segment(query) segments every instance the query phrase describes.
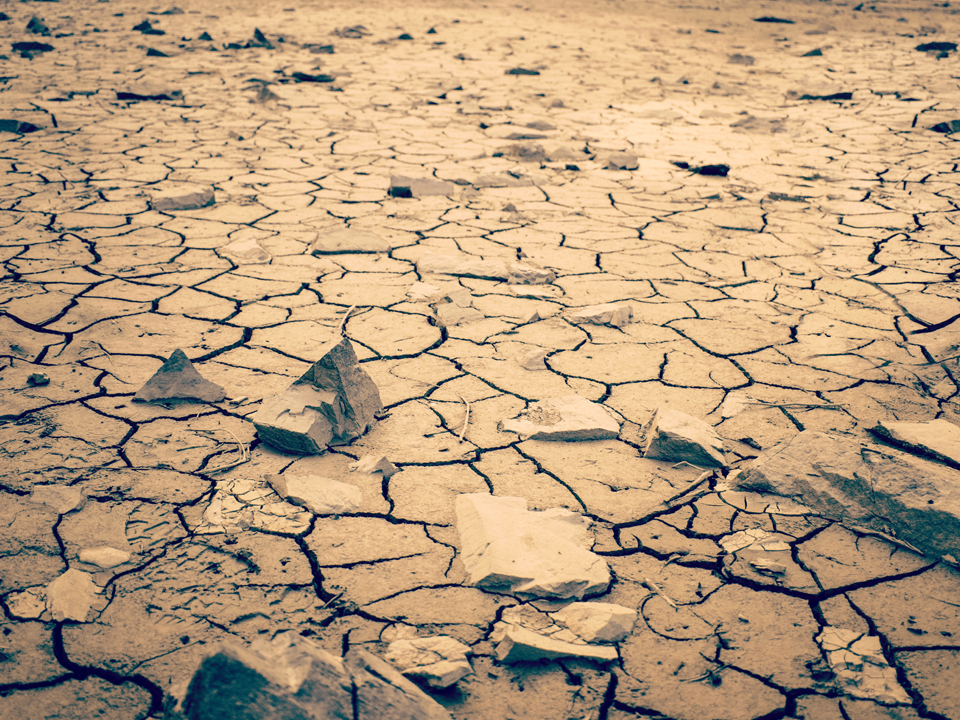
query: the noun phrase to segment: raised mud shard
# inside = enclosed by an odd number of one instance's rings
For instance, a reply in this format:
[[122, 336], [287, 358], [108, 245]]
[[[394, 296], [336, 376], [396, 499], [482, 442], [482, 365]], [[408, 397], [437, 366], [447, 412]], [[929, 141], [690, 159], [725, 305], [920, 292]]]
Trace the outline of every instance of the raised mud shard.
[[518, 417], [502, 422], [502, 430], [517, 433], [524, 440], [530, 439], [570, 441], [614, 439], [620, 434], [620, 424], [604, 406], [590, 401], [576, 394], [542, 400], [521, 411]]
[[162, 402], [170, 400], [197, 400], [203, 402], [219, 402], [225, 398], [224, 388], [202, 377], [181, 349], [176, 349], [154, 375], [135, 394], [133, 400], [140, 402]]
[[248, 647], [232, 642], [223, 643], [201, 661], [182, 697], [167, 699], [164, 720], [204, 720], [211, 718], [254, 720], [410, 720], [449, 720], [450, 716], [443, 708], [387, 663], [363, 650], [351, 650], [343, 660], [304, 638], [284, 634], [271, 642], [260, 642]]
[[471, 585], [494, 590], [541, 597], [576, 598], [605, 591], [611, 582], [610, 570], [604, 560], [586, 549], [589, 519], [565, 509], [554, 508], [541, 512], [527, 510], [527, 500], [519, 497], [497, 497], [481, 493], [470, 493], [457, 496], [455, 507], [463, 561]]
[[390, 643], [385, 657], [405, 675], [417, 679], [431, 687], [440, 688], [449, 687], [465, 676], [473, 672], [467, 655], [472, 651], [469, 647], [448, 636], [441, 635], [421, 638], [402, 638]]
[[795, 498], [825, 517], [885, 533], [892, 531], [900, 539], [933, 556], [951, 555], [960, 558], [960, 471], [888, 448], [806, 430], [764, 452], [734, 480], [739, 487]]
[[260, 409], [250, 417], [260, 437], [266, 442], [279, 450], [299, 454], [320, 454], [329, 445], [344, 444], [364, 433], [373, 422], [375, 414], [382, 409], [379, 392], [371, 377], [359, 366], [351, 342], [346, 338], [334, 338], [321, 347], [322, 356], [310, 369], [287, 389], [278, 395], [264, 399]]
[[723, 442], [712, 427], [704, 421], [668, 407], [660, 407], [645, 428], [647, 442], [643, 457], [648, 458], [689, 463], [704, 467], [722, 467], [726, 464], [723, 449]]

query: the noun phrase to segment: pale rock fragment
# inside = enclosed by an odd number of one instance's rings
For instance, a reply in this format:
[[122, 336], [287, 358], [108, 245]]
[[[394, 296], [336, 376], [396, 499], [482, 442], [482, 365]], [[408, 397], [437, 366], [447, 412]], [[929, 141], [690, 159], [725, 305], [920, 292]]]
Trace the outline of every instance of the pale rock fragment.
[[264, 400], [260, 408], [251, 417], [259, 435], [266, 442], [280, 450], [300, 454], [320, 454], [329, 445], [343, 444], [363, 434], [374, 421], [376, 413], [382, 409], [379, 392], [371, 378], [359, 365], [351, 343], [346, 337], [331, 339], [320, 347], [321, 358], [300, 378], [282, 393]]
[[442, 256], [427, 253], [416, 264], [419, 273], [432, 273], [474, 278], [506, 281], [516, 285], [533, 285], [551, 283], [556, 277], [555, 273], [532, 264], [496, 258], [487, 260], [473, 256]]
[[935, 557], [947, 554], [960, 556], [960, 471], [892, 448], [857, 441], [824, 433], [804, 431], [764, 452], [734, 479], [741, 488], [777, 494], [800, 501], [813, 511], [832, 519], [896, 537]]
[[392, 247], [391, 243], [374, 232], [356, 228], [338, 228], [334, 229], [320, 229], [317, 238], [311, 246], [309, 251], [314, 255], [340, 254], [353, 253], [379, 253], [388, 252]]
[[551, 614], [552, 618], [572, 631], [586, 642], [618, 642], [623, 640], [631, 633], [638, 614], [636, 610], [612, 603], [590, 602], [575, 602], [557, 612]]
[[224, 388], [203, 378], [181, 349], [176, 349], [160, 368], [134, 396], [133, 400], [137, 402], [163, 402], [171, 400], [195, 400], [203, 402], [220, 402], [226, 397]]
[[762, 558], [751, 560], [750, 565], [754, 567], [757, 571], [773, 574], [784, 574], [786, 571], [786, 566], [780, 563]]
[[448, 688], [463, 677], [473, 672], [468, 657], [470, 648], [451, 637], [442, 635], [422, 638], [401, 638], [390, 643], [384, 658], [394, 665], [405, 675], [419, 680], [434, 688]]
[[232, 242], [219, 249], [219, 253], [221, 256], [231, 260], [239, 265], [250, 264], [264, 264], [270, 262], [271, 256], [255, 239], [249, 238]]
[[789, 551], [791, 547], [776, 535], [760, 528], [750, 528], [724, 536], [718, 541], [725, 552], [732, 554], [741, 550], [752, 548], [770, 552]]
[[442, 298], [442, 290], [438, 286], [423, 282], [418, 281], [413, 283], [406, 293], [406, 298], [412, 302], [434, 302]]
[[547, 351], [541, 348], [534, 348], [519, 355], [516, 359], [517, 363], [525, 369], [533, 371], [542, 370], [547, 370], [545, 359], [547, 355]]
[[578, 324], [609, 325], [615, 327], [621, 327], [631, 322], [633, 315], [632, 306], [627, 303], [606, 303], [603, 304], [585, 307], [569, 312], [566, 316], [569, 321]]
[[399, 468], [396, 466], [383, 455], [366, 454], [355, 462], [350, 464], [349, 468], [351, 472], [381, 473], [384, 478], [388, 478], [399, 471]]
[[535, 403], [522, 411], [518, 417], [502, 422], [502, 430], [517, 433], [523, 439], [570, 441], [614, 439], [620, 434], [620, 424], [604, 406], [590, 401], [578, 395], [569, 395], [560, 397], [550, 398]]
[[911, 704], [911, 698], [899, 683], [895, 668], [890, 666], [883, 654], [879, 636], [865, 635], [843, 628], [825, 626], [816, 640], [821, 646], [834, 673], [837, 687], [850, 695], [890, 704]]
[[315, 514], [322, 515], [342, 514], [358, 511], [362, 502], [362, 492], [358, 487], [329, 478], [315, 475], [273, 474], [264, 477], [279, 495], [294, 505], [305, 507]]
[[78, 558], [81, 562], [94, 565], [102, 569], [109, 569], [123, 564], [129, 561], [132, 556], [130, 552], [107, 546], [98, 546], [100, 547], [82, 548], [78, 554]]
[[297, 534], [304, 532], [310, 527], [312, 516], [308, 511], [284, 500], [271, 488], [262, 483], [244, 479], [238, 479], [221, 483], [203, 514], [201, 523], [195, 531], [202, 534], [233, 533], [252, 528], [278, 533]]
[[626, 170], [630, 171], [638, 169], [639, 165], [637, 155], [621, 152], [610, 155], [606, 165], [606, 169], [613, 170]]
[[38, 504], [42, 504], [52, 508], [60, 514], [64, 514], [80, 508], [85, 504], [86, 499], [84, 494], [80, 488], [60, 485], [35, 485], [29, 497], [30, 501]]
[[213, 187], [186, 183], [177, 183], [175, 184], [160, 184], [151, 189], [150, 194], [152, 208], [157, 211], [164, 212], [199, 209], [213, 204], [215, 199]]
[[569, 658], [584, 658], [607, 662], [615, 661], [619, 658], [616, 648], [610, 645], [593, 645], [568, 642], [552, 637], [539, 634], [521, 627], [515, 627], [506, 631], [496, 647], [497, 659], [503, 663], [512, 663]]
[[434, 195], [454, 196], [459, 186], [451, 182], [426, 178], [412, 178], [400, 175], [392, 175], [390, 179], [390, 187], [388, 193], [391, 197], [402, 198], [416, 198]]
[[517, 497], [497, 497], [480, 493], [459, 494], [455, 502], [457, 528], [461, 543], [461, 559], [468, 574], [469, 584], [500, 591], [544, 597], [570, 598], [603, 592], [609, 585], [611, 578], [609, 568], [604, 560], [586, 549], [589, 520], [568, 510], [555, 508], [540, 512], [527, 510], [527, 500]]
[[79, 622], [87, 622], [92, 616], [95, 604], [100, 595], [101, 588], [96, 585], [88, 573], [71, 568], [47, 585], [45, 590], [46, 596], [46, 607], [55, 621], [72, 620]]
[[11, 615], [17, 618], [26, 619], [40, 619], [47, 609], [46, 594], [44, 587], [33, 587], [17, 592], [11, 593], [5, 597], [4, 601]]
[[436, 306], [434, 310], [434, 314], [438, 326], [446, 328], [483, 320], [485, 316], [473, 307], [462, 307], [452, 302], [445, 302]]
[[874, 435], [891, 444], [910, 451], [930, 456], [956, 468], [960, 468], [960, 427], [944, 419], [937, 419], [927, 422], [896, 422], [882, 421], [869, 431]]
[[200, 720], [204, 718], [243, 718], [247, 720], [267, 720], [273, 718], [294, 720], [450, 720], [450, 715], [436, 702], [386, 662], [363, 650], [351, 649], [342, 660], [309, 640], [290, 633], [283, 633], [272, 641], [258, 641], [248, 647], [229, 641], [213, 647], [200, 662], [187, 687], [174, 692], [174, 701], [166, 709], [165, 720]]
[[723, 467], [726, 463], [723, 450], [723, 442], [712, 426], [699, 419], [665, 406], [660, 406], [644, 430], [647, 441], [643, 456], [649, 458], [688, 463], [703, 467]]

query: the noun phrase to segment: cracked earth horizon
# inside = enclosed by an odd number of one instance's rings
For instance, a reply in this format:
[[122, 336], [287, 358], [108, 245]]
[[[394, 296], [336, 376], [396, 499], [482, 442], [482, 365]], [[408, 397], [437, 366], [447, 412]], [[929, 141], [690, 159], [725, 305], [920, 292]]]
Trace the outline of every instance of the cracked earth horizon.
[[[160, 718], [164, 697], [186, 683], [204, 652], [224, 638], [248, 642], [290, 630], [339, 655], [359, 646], [381, 656], [396, 637], [448, 635], [470, 646], [473, 673], [433, 697], [458, 719], [874, 720], [960, 719], [960, 570], [881, 536], [730, 489], [725, 476], [806, 429], [859, 439], [879, 421], [960, 421], [958, 230], [960, 96], [956, 48], [917, 50], [922, 43], [958, 43], [959, 9], [927, 0], [549, 3], [223, 2], [178, 1], [177, 5], [66, 1], [2, 3], [0, 102], [0, 452], [0, 718]], [[495, 660], [493, 626], [512, 608], [555, 610], [564, 604], [471, 587], [462, 562], [453, 502], [464, 492], [525, 498], [530, 509], [566, 508], [589, 518], [592, 550], [609, 564], [614, 581], [596, 600], [638, 609], [640, 617], [611, 664], [579, 659], [509, 666]], [[315, 456], [287, 456], [260, 441], [248, 417], [317, 361], [316, 349], [342, 330], [380, 391], [385, 410], [364, 436]], [[618, 439], [564, 442], [522, 440], [499, 424], [539, 399], [573, 394], [605, 405], [623, 424]], [[730, 467], [705, 479], [699, 467], [641, 458], [643, 427], [662, 404], [704, 420], [725, 439]], [[132, 397], [177, 348], [228, 395], [222, 403], [134, 403]], [[285, 502], [264, 479], [277, 473], [321, 475], [360, 487], [359, 510], [326, 516]], [[556, 276], [545, 285], [427, 273], [422, 264], [437, 255], [540, 265]], [[52, 582], [79, 568], [100, 591], [88, 620], [54, 619], [43, 599]], [[200, 209], [159, 211], [150, 193], [178, 182], [212, 186], [216, 202]], [[382, 252], [310, 251], [343, 229], [374, 233]], [[604, 303], [629, 303], [632, 323], [573, 323], [571, 312]], [[889, 669], [883, 698], [840, 680], [840, 667]], [[778, 542], [783, 573], [750, 564], [759, 536]], [[384, 455], [400, 469], [389, 477], [349, 470], [364, 454]], [[547, 367], [532, 371], [516, 361], [539, 349]], [[423, 294], [451, 298], [445, 322]], [[25, 30], [36, 15], [49, 33]]]

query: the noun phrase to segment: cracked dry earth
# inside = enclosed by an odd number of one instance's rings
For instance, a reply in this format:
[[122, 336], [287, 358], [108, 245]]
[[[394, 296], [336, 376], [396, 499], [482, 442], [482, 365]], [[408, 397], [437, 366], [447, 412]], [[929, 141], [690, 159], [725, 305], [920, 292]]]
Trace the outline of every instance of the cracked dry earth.
[[[380, 655], [396, 636], [447, 634], [471, 646], [474, 674], [434, 696], [455, 718], [894, 719], [960, 718], [960, 571], [880, 538], [727, 489], [722, 473], [699, 483], [700, 468], [641, 458], [642, 427], [662, 403], [704, 419], [726, 439], [732, 468], [805, 428], [857, 435], [878, 420], [958, 420], [958, 174], [955, 137], [930, 128], [960, 118], [956, 54], [916, 51], [922, 42], [955, 41], [960, 17], [945, 3], [901, 2], [637, 3], [469, 3], [454, 10], [439, 3], [180, 2], [180, 15], [131, 2], [4, 3], [2, 117], [37, 126], [32, 133], [1, 132], [0, 463], [0, 718], [159, 718], [163, 694], [188, 679], [205, 650], [222, 638], [254, 639], [292, 629], [338, 654], [358, 645]], [[639, 609], [640, 617], [615, 661], [499, 665], [493, 651], [492, 626], [512, 605], [557, 606], [466, 585], [453, 510], [456, 495], [477, 492], [526, 498], [531, 509], [570, 508], [592, 520], [593, 550], [609, 563], [615, 580], [600, 600]], [[304, 372], [347, 315], [344, 328], [387, 408], [367, 435], [319, 456], [284, 456], [260, 442], [247, 416]], [[619, 439], [587, 442], [522, 441], [498, 426], [534, 400], [575, 392], [623, 416]], [[222, 403], [132, 404], [132, 396], [177, 347], [229, 395]], [[263, 476], [298, 471], [338, 478], [362, 488], [360, 511], [318, 517], [277, 497]], [[890, 691], [881, 698], [838, 683], [820, 636], [827, 627], [874, 640]], [[557, 274], [542, 286], [421, 273], [417, 265], [427, 253], [535, 263]], [[101, 591], [88, 622], [52, 620], [43, 590], [69, 568], [84, 570]], [[157, 212], [149, 191], [164, 180], [212, 185], [217, 202], [198, 210]], [[344, 227], [375, 232], [390, 248], [382, 253], [311, 254], [314, 240]], [[762, 573], [733, 533], [764, 530], [780, 544], [785, 574]], [[476, 312], [444, 329], [412, 286], [430, 282]], [[569, 310], [623, 300], [633, 307], [634, 322], [618, 327], [570, 323]], [[366, 453], [385, 455], [401, 469], [391, 478], [347, 472]], [[406, 198], [388, 192], [392, 175], [447, 181]], [[80, 560], [80, 550], [105, 545], [130, 554], [109, 569]], [[514, 359], [537, 347], [546, 351], [546, 370], [526, 370]], [[46, 21], [49, 37], [23, 31], [34, 13]], [[47, 42], [53, 50], [18, 54], [11, 44]], [[695, 172], [710, 164], [730, 166], [726, 177]], [[258, 28], [272, 47], [247, 47]], [[132, 30], [147, 18], [162, 36]]]

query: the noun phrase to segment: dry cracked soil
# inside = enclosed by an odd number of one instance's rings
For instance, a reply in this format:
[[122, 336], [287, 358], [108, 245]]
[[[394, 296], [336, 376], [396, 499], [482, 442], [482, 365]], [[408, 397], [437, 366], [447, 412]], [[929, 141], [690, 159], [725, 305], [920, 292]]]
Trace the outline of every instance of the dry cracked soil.
[[[726, 440], [732, 469], [804, 429], [857, 436], [878, 420], [960, 420], [958, 233], [960, 95], [956, 47], [960, 9], [926, 0], [643, 1], [438, 3], [177, 0], [177, 7], [125, 1], [8, 2], [0, 4], [0, 365], [0, 718], [159, 718], [163, 697], [188, 678], [205, 650], [226, 637], [247, 641], [292, 630], [338, 655], [355, 646], [380, 654], [398, 636], [446, 634], [470, 646], [474, 673], [435, 697], [455, 718], [740, 720], [783, 718], [850, 720], [960, 719], [960, 571], [879, 537], [726, 488], [724, 474], [641, 458], [642, 427], [661, 404], [704, 419]], [[495, 661], [492, 626], [512, 605], [557, 606], [466, 584], [453, 503], [461, 492], [524, 497], [532, 509], [567, 508], [589, 517], [593, 551], [608, 561], [615, 580], [600, 600], [639, 609], [639, 621], [611, 664], [580, 660], [506, 666]], [[259, 441], [248, 416], [315, 362], [314, 348], [341, 327], [379, 389], [386, 408], [367, 435], [319, 456], [286, 456]], [[585, 442], [524, 441], [499, 426], [534, 400], [574, 393], [603, 404], [623, 422], [619, 438]], [[177, 347], [229, 395], [223, 403], [134, 403], [131, 397]], [[284, 502], [263, 477], [296, 471], [340, 478], [363, 491], [358, 511], [322, 516]], [[537, 264], [557, 277], [540, 285], [420, 272], [430, 255]], [[70, 619], [44, 594], [70, 568], [91, 579], [89, 615]], [[151, 193], [183, 181], [213, 187], [215, 203], [191, 210], [158, 210]], [[618, 326], [572, 323], [569, 313], [599, 303], [630, 303], [634, 322]], [[310, 252], [317, 240], [343, 230], [374, 234], [382, 252]], [[386, 456], [401, 469], [390, 477], [349, 472], [349, 464], [367, 453]], [[874, 642], [872, 660], [824, 640], [825, 636]], [[750, 555], [778, 549], [780, 571], [765, 571]], [[515, 360], [542, 349], [545, 369], [528, 370]], [[459, 309], [438, 320], [437, 292]], [[876, 683], [842, 680], [873, 669]]]

